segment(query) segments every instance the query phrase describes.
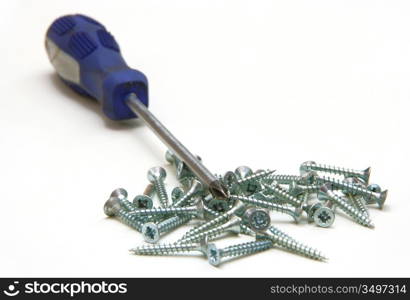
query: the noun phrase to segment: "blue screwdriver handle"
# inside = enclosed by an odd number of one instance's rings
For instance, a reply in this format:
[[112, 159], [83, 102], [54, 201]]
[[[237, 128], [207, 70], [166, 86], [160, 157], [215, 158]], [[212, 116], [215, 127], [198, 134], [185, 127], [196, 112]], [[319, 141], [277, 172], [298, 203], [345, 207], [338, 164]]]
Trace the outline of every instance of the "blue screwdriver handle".
[[130, 110], [124, 101], [129, 93], [135, 93], [140, 101], [148, 107], [148, 82], [146, 76], [138, 70], [129, 68], [121, 55], [120, 49], [114, 37], [107, 31], [103, 25], [87, 16], [77, 14], [64, 16], [55, 20], [48, 29], [46, 36], [46, 48], [50, 61], [63, 81], [77, 93], [95, 98], [101, 103], [104, 114], [112, 120], [122, 120], [136, 117], [135, 113]]

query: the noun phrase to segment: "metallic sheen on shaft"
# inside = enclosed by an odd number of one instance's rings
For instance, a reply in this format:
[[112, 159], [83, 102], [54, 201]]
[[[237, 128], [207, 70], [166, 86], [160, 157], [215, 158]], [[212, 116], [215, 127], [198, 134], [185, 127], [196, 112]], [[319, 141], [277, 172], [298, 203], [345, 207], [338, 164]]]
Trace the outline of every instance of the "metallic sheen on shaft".
[[162, 140], [164, 144], [176, 154], [180, 159], [184, 161], [196, 176], [209, 187], [211, 192], [218, 197], [225, 198], [227, 197], [227, 193], [223, 186], [219, 185], [217, 179], [194, 155], [163, 125], [148, 109], [138, 98], [133, 92], [126, 97], [126, 103], [131, 110], [150, 127], [153, 132]]

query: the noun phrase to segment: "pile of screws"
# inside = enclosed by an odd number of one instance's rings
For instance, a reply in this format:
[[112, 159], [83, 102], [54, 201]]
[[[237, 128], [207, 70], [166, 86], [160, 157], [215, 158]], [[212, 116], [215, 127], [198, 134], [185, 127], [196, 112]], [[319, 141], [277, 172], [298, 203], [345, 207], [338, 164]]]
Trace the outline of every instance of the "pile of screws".
[[[223, 259], [249, 255], [275, 247], [316, 260], [323, 261], [327, 259], [319, 251], [297, 241], [271, 224], [271, 212], [288, 215], [298, 224], [305, 216], [309, 222], [321, 227], [330, 227], [334, 222], [336, 209], [340, 210], [356, 223], [370, 228], [374, 227], [366, 206], [376, 204], [382, 209], [387, 195], [387, 190], [383, 191], [377, 184], [369, 184], [370, 168], [361, 171], [318, 164], [312, 161], [305, 162], [300, 167], [300, 175], [281, 175], [269, 170], [260, 170], [253, 172], [249, 167], [243, 166], [237, 168], [234, 172], [228, 171], [222, 176], [216, 176], [229, 191], [229, 199], [218, 199], [213, 197], [206, 188], [195, 176], [183, 161], [179, 160], [172, 152], [167, 151], [165, 160], [174, 165], [180, 186], [173, 188], [169, 198], [165, 183], [166, 171], [160, 167], [151, 168], [148, 172], [149, 184], [142, 195], [136, 196], [131, 203], [127, 198], [127, 191], [121, 188], [114, 190], [103, 208], [107, 216], [115, 217], [142, 234], [146, 242], [154, 245], [145, 245], [131, 249], [132, 253], [139, 255], [172, 255], [196, 253], [203, 254], [213, 266], [219, 265]], [[169, 244], [156, 244], [162, 236], [195, 219], [199, 219], [201, 223], [190, 229], [176, 242]], [[215, 244], [210, 242], [224, 237], [229, 234], [252, 236], [253, 241], [233, 245], [223, 248], [217, 248]], [[155, 197], [159, 200], [159, 206], [153, 207]]]

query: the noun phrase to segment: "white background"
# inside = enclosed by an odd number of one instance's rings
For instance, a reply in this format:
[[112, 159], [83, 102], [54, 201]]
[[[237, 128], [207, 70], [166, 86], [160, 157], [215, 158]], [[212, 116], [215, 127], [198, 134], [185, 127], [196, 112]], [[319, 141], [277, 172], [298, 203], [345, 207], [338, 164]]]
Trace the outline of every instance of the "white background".
[[[410, 205], [409, 180], [410, 42], [410, 3], [406, 1], [250, 1], [181, 1], [30, 1], [2, 0], [0, 6], [1, 65], [0, 156], [1, 215], [0, 220], [0, 276], [347, 276], [409, 276], [409, 244]], [[212, 267], [202, 257], [140, 257], [129, 254], [127, 249], [142, 243], [141, 236], [116, 220], [106, 218], [101, 207], [115, 187], [126, 187], [131, 197], [142, 192], [147, 183], [146, 170], [152, 166], [165, 165], [171, 178], [174, 171], [164, 161], [165, 148], [148, 129], [138, 122], [116, 124], [103, 117], [97, 103], [76, 95], [58, 80], [44, 50], [44, 33], [55, 18], [68, 13], [85, 13], [102, 22], [115, 36], [129, 65], [142, 71], [149, 77], [151, 109], [214, 172], [222, 173], [244, 164], [252, 167], [277, 169], [281, 173], [297, 174], [300, 162], [311, 160], [361, 169], [371, 165], [373, 172], [371, 180], [390, 190], [384, 211], [371, 208], [371, 216], [376, 226], [374, 230], [361, 227], [340, 214], [331, 229], [322, 229], [309, 224], [296, 225], [287, 218], [273, 214], [274, 223], [294, 237], [323, 251], [329, 258], [328, 263], [320, 263], [275, 249], [261, 254], [227, 263], [218, 268]], [[172, 242], [183, 230], [163, 239]], [[227, 243], [243, 241], [238, 237]], [[169, 179], [169, 187], [176, 183]]]

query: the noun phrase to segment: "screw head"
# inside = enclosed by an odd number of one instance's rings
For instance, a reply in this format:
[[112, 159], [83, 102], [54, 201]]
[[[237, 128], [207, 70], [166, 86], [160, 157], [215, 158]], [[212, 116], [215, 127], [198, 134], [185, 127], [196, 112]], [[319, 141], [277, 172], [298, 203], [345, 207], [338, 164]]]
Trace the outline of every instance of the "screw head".
[[139, 209], [149, 209], [153, 207], [153, 202], [152, 198], [146, 195], [137, 195], [133, 200], [133, 204]]
[[207, 207], [208, 207], [214, 211], [222, 213], [227, 211], [229, 209], [229, 205], [228, 201], [220, 199], [213, 198], [207, 203]]
[[239, 178], [237, 179], [242, 179], [253, 174], [253, 172], [251, 168], [247, 166], [239, 166], [239, 167], [235, 169], [235, 175]]
[[216, 246], [215, 244], [211, 243], [209, 243], [207, 249], [207, 255], [208, 261], [211, 265], [216, 266], [218, 266], [221, 262], [221, 258], [220, 251]]
[[308, 172], [311, 170], [309, 169], [308, 169], [307, 165], [316, 165], [316, 162], [314, 161], [306, 161], [300, 165], [300, 174], [303, 175]]
[[165, 154], [165, 158], [168, 163], [174, 163], [175, 159], [175, 157], [174, 153], [173, 153], [169, 150], [167, 150]]
[[150, 169], [149, 170], [147, 176], [148, 180], [152, 183], [156, 181], [154, 180], [160, 179], [164, 179], [166, 176], [166, 172], [164, 168], [160, 167], [154, 167]]
[[171, 198], [173, 202], [175, 202], [182, 198], [182, 197], [185, 193], [183, 188], [181, 187], [176, 187], [172, 190], [171, 194]]
[[318, 176], [317, 172], [313, 171], [305, 171], [301, 176], [304, 183], [309, 185], [314, 184], [315, 181], [317, 176]]
[[316, 209], [312, 217], [315, 224], [320, 227], [326, 228], [330, 227], [333, 223], [335, 218], [335, 214], [333, 210], [328, 207], [322, 205], [322, 206]]
[[257, 208], [248, 208], [245, 212], [244, 218], [251, 229], [255, 231], [263, 231], [267, 229], [270, 226], [271, 222], [269, 211], [265, 209]]
[[379, 193], [381, 193], [382, 189], [381, 188], [378, 184], [371, 184], [367, 186], [367, 189], [372, 192]]
[[157, 243], [160, 237], [159, 230], [157, 224], [156, 224], [152, 222], [148, 222], [143, 225], [141, 231], [143, 235], [145, 241], [149, 243]]
[[201, 182], [199, 180], [195, 179], [193, 179], [191, 183], [191, 186], [189, 190], [191, 193], [196, 194], [202, 191], [203, 190], [203, 186]]
[[104, 213], [109, 217], [115, 216], [116, 212], [121, 209], [120, 201], [119, 198], [115, 197], [111, 197], [105, 202], [104, 207]]
[[118, 188], [113, 191], [112, 192], [110, 196], [111, 199], [111, 197], [113, 198], [117, 198], [121, 200], [125, 200], [126, 199], [128, 195], [127, 191], [123, 188]]

